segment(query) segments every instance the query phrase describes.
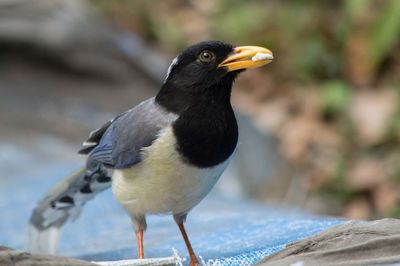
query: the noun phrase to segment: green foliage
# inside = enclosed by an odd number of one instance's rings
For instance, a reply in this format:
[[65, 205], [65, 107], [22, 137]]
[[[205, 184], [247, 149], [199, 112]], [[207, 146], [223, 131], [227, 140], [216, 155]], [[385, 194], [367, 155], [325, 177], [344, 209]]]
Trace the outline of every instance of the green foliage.
[[322, 86], [323, 94], [323, 100], [325, 109], [329, 112], [342, 112], [346, 109], [351, 96], [351, 91], [348, 85], [344, 82], [340, 80], [333, 80], [326, 83]]
[[[367, 28], [364, 41], [360, 40], [359, 49], [365, 49], [366, 59], [373, 69], [378, 69], [378, 65], [391, 55], [393, 48], [400, 43], [400, 0], [390, 0], [378, 2], [371, 0], [357, 0], [341, 1], [334, 3], [327, 1], [278, 1], [256, 0], [243, 1], [237, 0], [218, 0], [212, 2], [213, 8], [204, 12], [203, 16], [207, 17], [208, 25], [203, 25], [210, 28], [210, 38], [220, 39], [239, 44], [252, 44], [265, 45], [275, 51], [279, 52], [282, 64], [281, 68], [288, 72], [287, 78], [311, 82], [315, 80], [330, 79], [346, 79], [350, 77], [343, 77], [344, 59], [348, 41], [358, 32], [360, 25]], [[184, 28], [184, 23], [174, 19], [175, 12], [184, 10], [193, 11], [189, 4], [185, 4], [181, 1], [172, 1], [167, 5], [163, 5], [161, 1], [124, 1], [92, 0], [100, 9], [107, 13], [112, 13], [120, 19], [131, 20], [126, 22], [136, 24], [133, 28], [139, 31], [141, 35], [154, 42], [159, 43], [170, 50], [175, 52], [188, 43], [187, 37]], [[158, 4], [161, 10], [156, 10]], [[169, 7], [168, 11], [161, 9]]]
[[371, 28], [369, 35], [369, 42], [366, 44], [372, 61], [375, 65], [381, 63], [386, 56], [390, 53], [395, 44], [399, 42], [400, 36], [400, 1], [396, 0], [385, 1], [386, 4], [382, 6], [382, 12], [379, 13]]
[[389, 213], [384, 214], [385, 217], [400, 218], [400, 205], [399, 205], [395, 207], [388, 212]]
[[[400, 106], [398, 106], [396, 112], [391, 119], [388, 124], [388, 138], [393, 139], [395, 142], [398, 137], [400, 137], [398, 135], [400, 131]], [[400, 86], [398, 85], [399, 86], [394, 86], [395, 91], [396, 89], [397, 94], [398, 102], [400, 102]], [[399, 178], [400, 180], [400, 175]]]
[[369, 4], [370, 6], [371, 2], [370, 0], [346, 0], [348, 1], [344, 1], [344, 9], [347, 13], [348, 16], [354, 20], [360, 19], [367, 11], [368, 13]]
[[159, 43], [163, 45], [163, 47], [169, 48], [170, 50], [174, 50], [178, 51], [187, 45], [183, 33], [180, 29], [178, 25], [177, 25], [172, 21], [166, 21], [150, 20], [150, 27], [151, 31]]
[[346, 172], [349, 166], [347, 161], [343, 157], [336, 162], [334, 171], [328, 182], [322, 187], [320, 192], [323, 194], [334, 195], [339, 198], [340, 202], [345, 202], [352, 198], [352, 197], [354, 193], [348, 187], [346, 183]]
[[239, 1], [221, 1], [219, 10], [216, 13], [214, 17], [214, 34], [225, 40], [232, 40], [238, 43], [248, 43], [255, 35], [255, 33], [262, 24], [264, 19], [266, 18], [266, 9], [259, 5], [251, 2], [244, 5]]

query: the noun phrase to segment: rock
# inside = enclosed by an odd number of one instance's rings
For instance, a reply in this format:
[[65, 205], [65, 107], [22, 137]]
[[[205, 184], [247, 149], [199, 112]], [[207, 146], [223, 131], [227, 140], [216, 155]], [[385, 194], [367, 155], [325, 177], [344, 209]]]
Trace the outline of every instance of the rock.
[[356, 220], [368, 219], [371, 215], [371, 211], [372, 213], [371, 207], [367, 200], [367, 199], [361, 197], [355, 199], [348, 204], [344, 211], [343, 216], [348, 218], [351, 219], [358, 219]]
[[348, 265], [385, 265], [389, 264], [394, 265], [400, 262], [400, 220], [396, 219], [383, 219], [371, 222], [349, 222], [342, 225], [336, 226], [317, 235], [294, 243], [289, 245], [283, 250], [262, 260], [262, 261], [256, 265], [262, 266], [281, 266], [279, 265], [306, 266], [329, 265], [333, 266]]
[[397, 110], [398, 102], [398, 98], [395, 90], [389, 89], [383, 89], [379, 90], [369, 90], [359, 91], [355, 94], [350, 107], [349, 114], [355, 126], [357, 137], [357, 142], [362, 146], [368, 146], [380, 143], [384, 138], [388, 130], [390, 120]]
[[0, 265], [5, 266], [92, 266], [97, 265], [92, 263], [80, 260], [58, 256], [45, 255], [39, 254], [33, 254], [28, 252], [20, 251], [16, 251], [0, 245]]
[[347, 174], [348, 178], [347, 181], [347, 185], [351, 188], [355, 190], [364, 190], [374, 188], [385, 180], [385, 169], [382, 161], [377, 159], [371, 158], [362, 158], [355, 161], [352, 165]]
[[0, 1], [0, 74], [0, 123], [5, 129], [0, 135], [5, 131], [39, 131], [67, 138], [75, 143], [85, 138], [89, 132], [117, 114], [126, 110], [155, 93], [168, 66], [164, 57], [144, 43], [133, 33], [127, 33], [115, 26], [93, 10], [88, 1], [78, 0], [38, 0], [33, 2], [28, 0], [18, 0], [16, 1]]

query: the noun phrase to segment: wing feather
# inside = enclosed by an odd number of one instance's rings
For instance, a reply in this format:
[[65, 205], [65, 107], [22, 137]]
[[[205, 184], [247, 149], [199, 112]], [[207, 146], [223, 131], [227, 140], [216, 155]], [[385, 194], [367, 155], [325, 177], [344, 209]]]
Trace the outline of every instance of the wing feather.
[[154, 98], [150, 98], [132, 109], [120, 115], [114, 119], [109, 121], [100, 128], [91, 133], [86, 143], [96, 143], [91, 146], [83, 147], [81, 153], [88, 154], [91, 159], [96, 160], [104, 164], [108, 167], [118, 169], [130, 167], [137, 163], [141, 160], [141, 149], [150, 146], [156, 138], [159, 131], [172, 123], [177, 118], [176, 114], [170, 113], [156, 103]]

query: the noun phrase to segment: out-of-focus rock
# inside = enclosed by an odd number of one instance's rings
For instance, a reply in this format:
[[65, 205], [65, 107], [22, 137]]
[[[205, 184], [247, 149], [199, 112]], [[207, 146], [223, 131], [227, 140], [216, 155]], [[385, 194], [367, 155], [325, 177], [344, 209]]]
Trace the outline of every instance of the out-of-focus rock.
[[343, 215], [344, 217], [355, 220], [365, 220], [369, 218], [371, 214], [371, 208], [369, 204], [366, 199], [362, 198], [356, 198], [356, 199], [350, 202], [345, 209]]
[[76, 141], [84, 139], [89, 132], [120, 112], [127, 110], [144, 99], [154, 95], [162, 80], [167, 67], [164, 57], [158, 52], [144, 44], [134, 33], [127, 33], [108, 22], [90, 6], [88, 1], [80, 0], [18, 0], [0, 2], [0, 84], [0, 122], [5, 129], [2, 133], [15, 130], [38, 131], [53, 134]]
[[348, 172], [348, 177], [347, 181], [349, 186], [353, 189], [357, 190], [361, 190], [370, 189], [376, 186], [380, 183], [384, 181], [385, 177], [385, 169], [382, 161], [377, 159], [369, 158], [365, 158], [356, 160]]
[[255, 114], [256, 121], [260, 128], [264, 129], [264, 131], [271, 132], [275, 134], [279, 134], [280, 130], [291, 117], [290, 111], [292, 103], [290, 99], [282, 97], [282, 98], [277, 99], [266, 104], [261, 105], [257, 109], [257, 114]]
[[[238, 176], [240, 190], [246, 195], [250, 195], [255, 198], [272, 201], [278, 201], [282, 200], [287, 191], [291, 176], [288, 169], [287, 162], [280, 156], [277, 138], [270, 134], [263, 134], [253, 126], [251, 122], [247, 117], [237, 114], [237, 118], [240, 130], [239, 143], [233, 163], [231, 167], [235, 171]], [[231, 187], [228, 183], [232, 183], [232, 179], [222, 179], [219, 187], [222, 191], [222, 187]], [[279, 180], [275, 177], [280, 176]]]
[[350, 106], [350, 116], [355, 126], [357, 143], [361, 146], [368, 146], [380, 143], [384, 138], [388, 128], [389, 121], [397, 110], [398, 102], [398, 98], [395, 90], [387, 89], [383, 89], [374, 91], [371, 90], [359, 91], [355, 93]]
[[389, 182], [385, 183], [383, 182], [377, 186], [373, 189], [373, 195], [374, 205], [379, 211], [379, 212], [384, 214], [391, 210], [391, 209], [395, 207], [400, 197], [400, 188], [397, 184]]
[[67, 266], [65, 265], [72, 266], [95, 266], [96, 264], [80, 260], [65, 257], [48, 255], [34, 254], [26, 252], [17, 251], [4, 247], [0, 246], [0, 265], [5, 266]]
[[84, 0], [40, 0], [36, 1], [22, 0], [0, 2], [0, 41], [3, 53], [17, 57], [31, 56], [43, 62], [53, 63], [55, 67], [63, 67], [82, 74], [92, 74], [114, 79], [127, 79], [132, 71], [132, 64], [144, 69], [146, 73], [156, 80], [161, 81], [164, 74], [165, 63], [159, 53], [149, 48], [134, 35], [125, 33], [122, 29], [118, 29], [105, 20]]

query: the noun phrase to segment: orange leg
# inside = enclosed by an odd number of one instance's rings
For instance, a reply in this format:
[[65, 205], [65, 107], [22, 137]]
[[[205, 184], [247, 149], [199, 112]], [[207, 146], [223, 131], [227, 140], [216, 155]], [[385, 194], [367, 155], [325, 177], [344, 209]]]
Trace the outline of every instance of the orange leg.
[[137, 239], [138, 251], [138, 255], [140, 259], [144, 259], [143, 241], [143, 231], [141, 228], [137, 233]]
[[182, 235], [189, 253], [190, 257], [190, 266], [198, 266], [199, 264], [196, 256], [191, 245], [188, 237], [184, 227], [183, 223], [177, 223]]

